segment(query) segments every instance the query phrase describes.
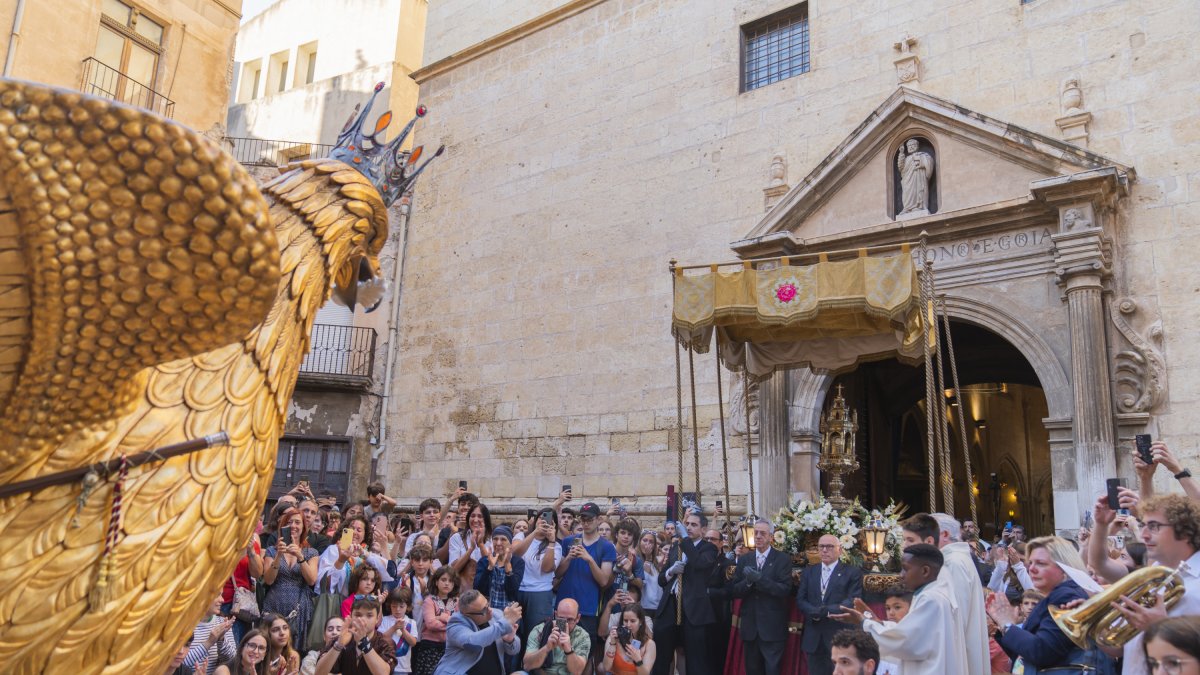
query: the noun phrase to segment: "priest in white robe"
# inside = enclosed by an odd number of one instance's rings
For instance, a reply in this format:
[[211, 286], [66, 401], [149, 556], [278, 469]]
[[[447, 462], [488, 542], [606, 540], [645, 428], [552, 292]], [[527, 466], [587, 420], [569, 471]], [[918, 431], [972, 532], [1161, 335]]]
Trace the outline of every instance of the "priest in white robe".
[[853, 624], [861, 624], [863, 630], [873, 637], [879, 646], [881, 658], [899, 664], [902, 675], [940, 675], [968, 673], [967, 656], [961, 635], [959, 612], [950, 585], [937, 577], [944, 564], [944, 557], [937, 547], [929, 544], [918, 544], [904, 549], [901, 576], [904, 585], [915, 593], [908, 615], [898, 622], [881, 621], [871, 613], [867, 605], [856, 599], [855, 608], [844, 608], [846, 613], [830, 617]]
[[944, 557], [944, 565], [939, 579], [948, 583], [959, 609], [961, 621], [960, 625], [968, 658], [968, 669], [963, 672], [972, 675], [991, 675], [991, 667], [985, 603], [986, 597], [969, 544], [961, 541], [960, 523], [950, 515], [943, 513], [935, 513], [931, 516], [937, 521], [939, 532], [938, 546]]

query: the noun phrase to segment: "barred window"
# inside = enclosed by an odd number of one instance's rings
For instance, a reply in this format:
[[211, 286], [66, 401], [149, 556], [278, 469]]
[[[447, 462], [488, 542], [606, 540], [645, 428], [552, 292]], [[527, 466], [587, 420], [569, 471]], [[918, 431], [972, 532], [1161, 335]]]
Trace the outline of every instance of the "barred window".
[[806, 3], [802, 3], [742, 26], [742, 91], [749, 91], [791, 77], [808, 72], [810, 68], [809, 22]]

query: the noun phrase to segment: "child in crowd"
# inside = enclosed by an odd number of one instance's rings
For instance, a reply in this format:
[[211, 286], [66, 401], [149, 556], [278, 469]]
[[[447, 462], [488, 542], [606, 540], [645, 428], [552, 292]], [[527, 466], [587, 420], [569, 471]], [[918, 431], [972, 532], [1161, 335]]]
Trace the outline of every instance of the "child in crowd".
[[457, 598], [459, 594], [459, 578], [457, 572], [449, 565], [438, 569], [433, 574], [431, 584], [432, 592], [423, 599], [423, 620], [419, 628], [421, 637], [414, 649], [411, 663], [414, 675], [432, 675], [445, 652], [446, 632], [449, 620], [457, 609]]
[[1019, 617], [1022, 624], [1033, 609], [1041, 600], [1045, 598], [1045, 595], [1035, 589], [1024, 590], [1021, 601]]
[[263, 616], [259, 626], [260, 630], [265, 631], [268, 639], [268, 648], [264, 662], [267, 666], [267, 673], [295, 673], [299, 671], [300, 665], [300, 655], [292, 648], [292, 637], [290, 625], [285, 617], [275, 614], [268, 613]]
[[381, 633], [395, 643], [397, 662], [393, 673], [398, 674], [408, 674], [412, 672], [411, 661], [411, 651], [418, 641], [418, 631], [416, 623], [408, 614], [412, 599], [412, 591], [405, 587], [398, 587], [389, 593], [384, 609], [385, 614], [379, 626]]
[[381, 604], [373, 595], [354, 599], [350, 615], [340, 636], [329, 646], [324, 649], [317, 662], [316, 675], [326, 675], [331, 672], [345, 675], [368, 673], [393, 672], [397, 662], [394, 642], [376, 630], [382, 618]]
[[369, 563], [363, 562], [354, 569], [350, 576], [348, 587], [353, 590], [352, 594], [344, 600], [341, 606], [341, 614], [343, 618], [347, 618], [351, 612], [351, 608], [355, 599], [364, 596], [376, 597], [380, 589], [380, 578], [377, 570]]
[[300, 670], [300, 675], [314, 675], [316, 668], [317, 661], [321, 653], [331, 647], [336, 640], [340, 637], [345, 625], [345, 620], [338, 616], [331, 616], [326, 622], [324, 628], [324, 633], [325, 644], [323, 649], [318, 651], [311, 651], [306, 655], [301, 663]]
[[417, 545], [409, 551], [407, 568], [399, 587], [408, 589], [411, 593], [411, 600], [410, 604], [411, 612], [419, 627], [423, 620], [423, 615], [421, 611], [425, 597], [429, 594], [432, 572], [436, 568], [432, 546], [424, 544], [429, 537], [422, 533]]
[[[913, 593], [902, 587], [892, 587], [885, 595], [885, 611], [887, 622], [899, 622], [907, 615], [912, 603]], [[900, 665], [881, 659], [876, 670], [877, 675], [898, 675], [900, 671]]]

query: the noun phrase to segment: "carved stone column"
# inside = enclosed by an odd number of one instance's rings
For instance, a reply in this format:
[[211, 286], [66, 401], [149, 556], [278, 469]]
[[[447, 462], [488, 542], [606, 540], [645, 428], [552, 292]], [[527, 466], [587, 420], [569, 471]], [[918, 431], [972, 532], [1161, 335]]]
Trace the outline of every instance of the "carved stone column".
[[773, 514], [789, 502], [789, 466], [788, 376], [786, 372], [777, 371], [759, 384], [760, 426], [759, 482], [761, 487], [758, 508], [760, 515]]
[[1115, 438], [1110, 371], [1106, 335], [1103, 282], [1108, 273], [1106, 247], [1099, 227], [1078, 228], [1064, 227], [1064, 233], [1052, 236], [1055, 245], [1057, 278], [1065, 291], [1071, 337], [1071, 366], [1074, 409], [1073, 435], [1076, 455], [1077, 501], [1082, 512], [1105, 486], [1105, 479], [1116, 475]]

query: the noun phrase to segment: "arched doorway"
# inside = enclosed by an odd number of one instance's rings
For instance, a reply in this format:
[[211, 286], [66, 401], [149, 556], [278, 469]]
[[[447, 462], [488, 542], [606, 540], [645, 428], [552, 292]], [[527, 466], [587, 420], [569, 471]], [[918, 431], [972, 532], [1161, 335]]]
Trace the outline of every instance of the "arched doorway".
[[[979, 524], [987, 535], [1010, 520], [1025, 526], [1029, 536], [1054, 533], [1053, 506], [1048, 488], [1051, 471], [1049, 436], [1042, 422], [1048, 415], [1046, 397], [1035, 370], [1017, 348], [992, 331], [974, 324], [951, 321], [962, 392], [957, 398], [948, 390], [935, 404], [947, 406], [951, 421], [951, 438], [956, 516], [969, 519], [969, 491], [976, 491]], [[857, 442], [860, 470], [846, 479], [845, 496], [873, 504], [885, 504], [890, 498], [906, 503], [911, 512], [929, 509], [924, 370], [920, 364], [905, 364], [893, 358], [861, 364], [834, 377], [830, 387], [843, 386], [847, 403], [858, 411], [860, 423]], [[972, 476], [967, 476], [956, 409], [961, 405], [967, 429], [967, 446], [972, 458]]]

